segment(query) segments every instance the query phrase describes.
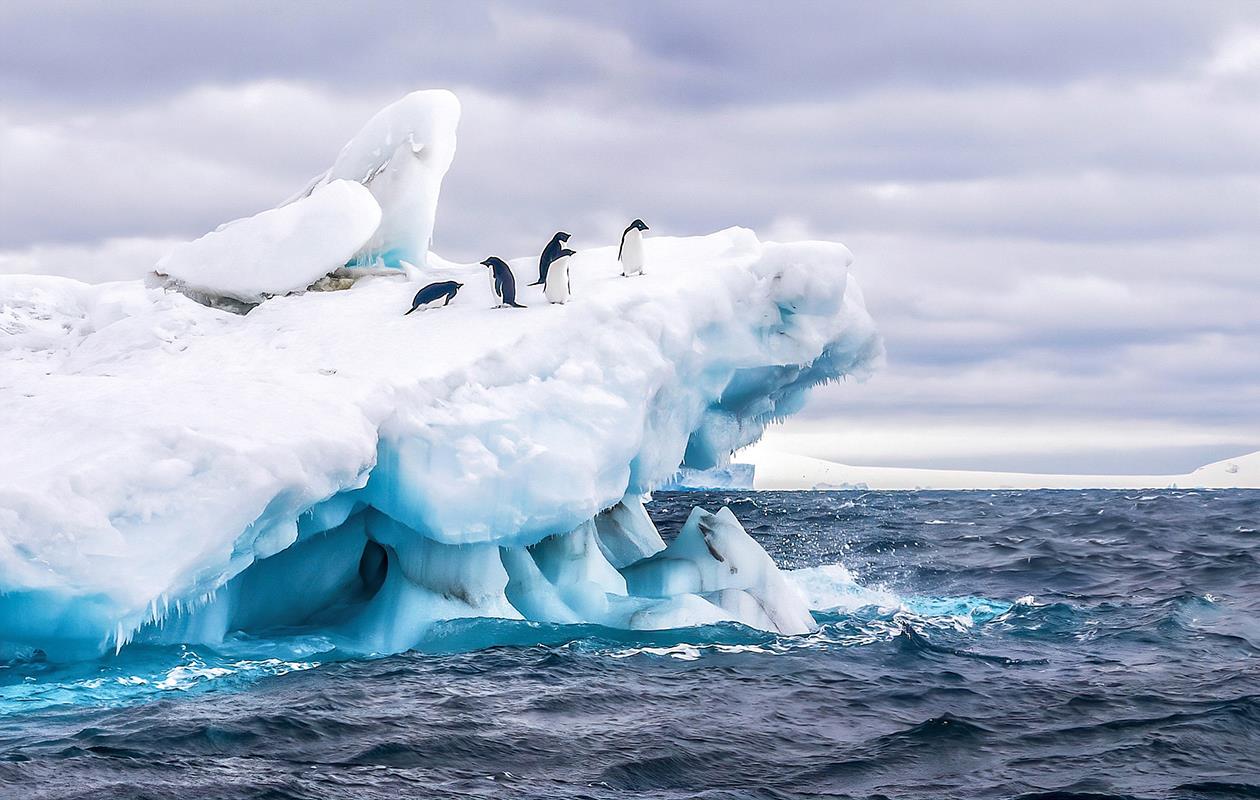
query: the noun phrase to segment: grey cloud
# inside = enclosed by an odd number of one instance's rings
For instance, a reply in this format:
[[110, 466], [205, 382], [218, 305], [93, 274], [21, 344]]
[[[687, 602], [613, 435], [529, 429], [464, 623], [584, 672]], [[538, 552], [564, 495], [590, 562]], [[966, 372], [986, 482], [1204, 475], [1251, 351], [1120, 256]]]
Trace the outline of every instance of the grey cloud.
[[1254, 4], [1221, 2], [1178, 4], [1069, 2], [1050, 5], [975, 3], [778, 3], [771, 5], [720, 2], [608, 4], [553, 2], [517, 6], [486, 2], [409, 3], [377, 0], [351, 4], [284, 2], [167, 3], [119, 2], [104, 5], [9, 1], [0, 20], [5, 47], [0, 57], [4, 89], [9, 95], [63, 97], [82, 104], [163, 94], [200, 83], [277, 78], [316, 80], [345, 88], [437, 82], [534, 95], [552, 94], [595, 82], [608, 104], [629, 98], [688, 106], [777, 101], [841, 94], [877, 85], [946, 86], [1002, 84], [1059, 84], [1101, 73], [1113, 75], [1173, 75], [1204, 59], [1223, 30], [1242, 19], [1260, 19]]
[[[1223, 24], [1240, 16], [1254, 16], [1255, 9], [1240, 3], [1208, 3], [1179, 7], [1171, 4], [1070, 2], [1039, 6], [969, 2], [944, 4], [790, 3], [772, 5], [732, 4], [711, 0], [683, 5], [654, 2], [620, 22], [642, 31], [636, 39], [663, 55], [732, 70], [759, 73], [779, 83], [794, 84], [813, 96], [834, 86], [897, 82], [943, 86], [968, 83], [1064, 81], [1095, 72], [1152, 74], [1181, 68], [1208, 46]], [[1117, 31], [1117, 20], [1124, 20], [1123, 32]]]
[[[438, 241], [461, 249], [487, 227], [503, 232], [510, 247], [529, 244], [512, 232], [563, 224], [562, 215], [579, 221], [650, 214], [690, 233], [736, 223], [764, 227], [780, 215], [798, 216], [817, 228], [850, 236], [855, 232], [966, 233], [1062, 240], [1166, 239], [1253, 229], [1260, 224], [1260, 101], [1214, 102], [1207, 82], [1131, 86], [1102, 83], [1065, 90], [1047, 89], [869, 93], [831, 102], [684, 111], [667, 107], [609, 111], [465, 89], [460, 154], [449, 178]], [[384, 89], [349, 93], [274, 81], [242, 87], [201, 87], [159, 102], [57, 117], [15, 105], [6, 128], [35, 148], [61, 147], [66, 159], [31, 157], [20, 142], [6, 144], [3, 198], [19, 198], [4, 217], [0, 246], [22, 246], [52, 235], [81, 239], [112, 235], [190, 233], [214, 221], [209, 214], [194, 215], [181, 227], [168, 227], [189, 198], [162, 194], [185, 183], [200, 190], [210, 211], [240, 214], [274, 202], [323, 166], [367, 115], [400, 92]], [[120, 182], [152, 200], [152, 215], [137, 202], [108, 203], [116, 212], [60, 218], [55, 209], [84, 185], [110, 189]], [[475, 225], [460, 214], [475, 207]]]
[[[532, 252], [555, 228], [574, 230], [580, 248], [611, 243], [629, 218], [642, 215], [659, 234], [695, 234], [741, 223], [778, 237], [839, 239], [852, 247], [867, 300], [888, 340], [889, 368], [869, 383], [828, 387], [786, 431], [932, 430], [960, 426], [990, 431], [987, 440], [905, 464], [1052, 469], [1186, 469], [1226, 448], [1260, 448], [1260, 146], [1260, 70], [1216, 63], [1222, 42], [1260, 28], [1260, 8], [1252, 4], [821, 4], [497, 4], [28, 4], [9, 2], [0, 11], [0, 95], [0, 272], [32, 269], [101, 278], [133, 275], [167, 244], [277, 203], [321, 169], [375, 109], [410, 89], [447, 84], [464, 103], [458, 155], [444, 187], [436, 234], [438, 252], [461, 260]], [[1038, 453], [1033, 438], [1001, 441], [1009, 429], [1108, 429], [1134, 421], [1128, 462], [1077, 435], [1069, 449]], [[845, 459], [842, 438], [826, 456]]]
[[182, 0], [169, 3], [128, 2], [94, 5], [71, 2], [14, 2], [8, 3], [0, 25], [7, 47], [0, 54], [0, 85], [8, 96], [49, 103], [70, 102], [87, 106], [156, 98], [198, 85], [277, 79], [313, 81], [344, 90], [399, 90], [417, 84], [474, 85], [526, 94], [561, 91], [580, 83], [606, 79], [619, 51], [624, 65], [631, 45], [615, 29], [526, 8], [480, 2], [417, 3], [380, 1], [351, 4], [310, 3], [287, 0], [263, 4], [234, 0], [209, 5]]

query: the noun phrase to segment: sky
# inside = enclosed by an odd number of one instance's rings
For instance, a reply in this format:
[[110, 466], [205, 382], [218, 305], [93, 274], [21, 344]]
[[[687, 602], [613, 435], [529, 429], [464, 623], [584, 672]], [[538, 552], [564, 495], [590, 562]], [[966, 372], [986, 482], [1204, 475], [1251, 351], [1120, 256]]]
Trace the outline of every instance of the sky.
[[523, 3], [479, 2], [59, 3], [6, 0], [0, 12], [0, 272], [42, 272], [98, 281], [139, 277], [173, 244], [281, 202], [323, 169], [375, 110], [412, 89], [450, 87], [463, 101], [458, 150], [438, 211], [434, 250], [458, 261], [536, 253], [556, 229], [569, 230], [577, 247], [613, 244], [629, 218], [642, 217], [659, 234], [691, 235], [742, 224], [768, 240], [841, 240], [857, 255], [853, 271], [886, 338], [888, 362], [874, 377], [820, 389], [804, 412], [768, 435], [772, 446], [853, 464], [1076, 472], [1176, 472], [1260, 448], [1260, 3], [1169, 2], [943, 3], [747, 2]]

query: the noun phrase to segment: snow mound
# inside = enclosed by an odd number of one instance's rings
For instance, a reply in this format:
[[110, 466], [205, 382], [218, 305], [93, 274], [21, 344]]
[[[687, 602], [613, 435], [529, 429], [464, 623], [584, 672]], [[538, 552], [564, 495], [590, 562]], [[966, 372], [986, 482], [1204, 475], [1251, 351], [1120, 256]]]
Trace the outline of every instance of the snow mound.
[[230, 222], [194, 241], [177, 246], [156, 264], [155, 273], [172, 278], [182, 290], [214, 297], [227, 297], [247, 303], [259, 303], [268, 296], [304, 289], [350, 260], [377, 232], [383, 212], [367, 188], [347, 180], [334, 180], [315, 189], [312, 193], [286, 206], [261, 212], [255, 216]]
[[296, 202], [319, 187], [343, 179], [358, 182], [368, 188], [382, 210], [380, 224], [373, 237], [354, 255], [351, 266], [397, 268], [404, 262], [425, 267], [433, 231], [441, 183], [454, 158], [460, 105], [454, 93], [444, 90], [415, 91], [378, 112], [342, 150], [328, 172], [316, 177], [292, 202]]

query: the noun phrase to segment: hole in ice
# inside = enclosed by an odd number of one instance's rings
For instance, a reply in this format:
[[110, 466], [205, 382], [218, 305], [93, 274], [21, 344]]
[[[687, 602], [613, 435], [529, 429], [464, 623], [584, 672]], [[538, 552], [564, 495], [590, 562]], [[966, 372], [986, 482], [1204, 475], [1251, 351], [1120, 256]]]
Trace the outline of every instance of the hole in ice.
[[368, 596], [374, 596], [383, 584], [386, 577], [388, 565], [387, 554], [384, 548], [376, 542], [368, 541], [365, 545], [359, 562], [358, 573], [363, 586], [364, 593]]

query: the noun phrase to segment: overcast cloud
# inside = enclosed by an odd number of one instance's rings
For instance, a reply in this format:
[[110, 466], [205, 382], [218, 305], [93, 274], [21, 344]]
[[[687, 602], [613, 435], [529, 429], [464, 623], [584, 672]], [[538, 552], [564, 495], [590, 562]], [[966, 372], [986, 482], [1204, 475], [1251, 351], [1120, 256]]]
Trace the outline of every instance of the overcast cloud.
[[1260, 447], [1260, 5], [1252, 3], [528, 3], [10, 3], [0, 14], [0, 272], [54, 272], [93, 281], [138, 276], [173, 243], [277, 203], [322, 169], [373, 111], [410, 89], [450, 86], [464, 102], [458, 153], [442, 193], [435, 249], [458, 260], [535, 252], [556, 228], [571, 230], [579, 247], [609, 243], [635, 215], [663, 234], [693, 234], [744, 224], [767, 238], [829, 238], [849, 244], [869, 304], [887, 337], [888, 365], [867, 383], [831, 386], [771, 439], [800, 452], [854, 463], [1070, 471], [1177, 471]]

